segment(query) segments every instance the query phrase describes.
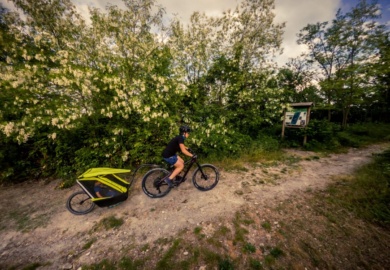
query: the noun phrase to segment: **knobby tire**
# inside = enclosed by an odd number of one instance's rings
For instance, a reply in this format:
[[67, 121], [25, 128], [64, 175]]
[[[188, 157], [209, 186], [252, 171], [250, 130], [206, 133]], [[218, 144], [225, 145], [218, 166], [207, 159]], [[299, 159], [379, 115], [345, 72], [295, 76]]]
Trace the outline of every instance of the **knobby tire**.
[[83, 191], [78, 191], [70, 195], [70, 196], [67, 201], [66, 204], [67, 209], [73, 214], [78, 215], [82, 215], [86, 214], [90, 212], [94, 209], [95, 205], [91, 200], [91, 199], [88, 194], [87, 194]]
[[151, 198], [159, 198], [163, 197], [169, 193], [171, 189], [169, 188], [168, 184], [161, 180], [170, 173], [169, 172], [169, 171], [165, 169], [161, 168], [156, 168], [151, 170], [146, 173], [142, 180], [142, 188], [144, 193]]
[[198, 190], [203, 191], [207, 191], [212, 189], [218, 184], [219, 178], [219, 172], [217, 168], [213, 165], [209, 164], [203, 164], [194, 171], [192, 179], [194, 185]]

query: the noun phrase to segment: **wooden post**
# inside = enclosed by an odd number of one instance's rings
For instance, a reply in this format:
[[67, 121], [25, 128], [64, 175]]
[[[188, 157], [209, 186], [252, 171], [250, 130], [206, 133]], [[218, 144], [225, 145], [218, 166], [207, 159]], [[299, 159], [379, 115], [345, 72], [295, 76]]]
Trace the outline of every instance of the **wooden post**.
[[[308, 127], [310, 117], [310, 113], [311, 107], [309, 106], [307, 110], [306, 119], [306, 124], [304, 128], [306, 131], [307, 125]], [[304, 137], [303, 144], [304, 146], [307, 142], [307, 135], [305, 134]]]
[[282, 127], [282, 132], [281, 136], [282, 140], [284, 139], [285, 127], [286, 114], [286, 110], [285, 108], [284, 113]]

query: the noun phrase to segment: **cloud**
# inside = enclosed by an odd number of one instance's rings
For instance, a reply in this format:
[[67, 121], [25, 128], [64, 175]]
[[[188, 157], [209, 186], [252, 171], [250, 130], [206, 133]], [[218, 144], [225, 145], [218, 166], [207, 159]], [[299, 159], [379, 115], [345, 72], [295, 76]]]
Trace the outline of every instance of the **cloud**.
[[286, 26], [284, 30], [283, 41], [282, 47], [284, 48], [284, 53], [277, 59], [279, 64], [285, 63], [290, 58], [298, 56], [305, 51], [305, 47], [297, 44], [297, 35], [302, 28], [309, 24], [320, 22], [328, 21], [333, 19], [340, 5], [340, 0], [329, 0], [325, 1], [321, 0], [302, 0], [298, 1], [288, 0], [276, 0], [275, 3], [276, 6], [275, 11], [276, 16], [275, 21], [279, 23], [286, 22]]

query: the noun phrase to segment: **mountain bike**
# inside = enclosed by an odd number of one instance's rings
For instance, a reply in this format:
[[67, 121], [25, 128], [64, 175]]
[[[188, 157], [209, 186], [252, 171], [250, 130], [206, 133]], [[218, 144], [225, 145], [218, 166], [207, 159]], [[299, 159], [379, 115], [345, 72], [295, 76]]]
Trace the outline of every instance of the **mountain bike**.
[[[192, 158], [184, 162], [185, 166], [182, 172], [173, 181], [173, 185], [177, 187], [186, 181], [186, 178], [191, 168], [195, 165], [197, 166], [192, 175], [192, 181], [194, 185], [198, 190], [203, 191], [207, 191], [212, 189], [218, 184], [219, 178], [219, 171], [214, 165], [210, 164], [200, 164], [196, 158]], [[160, 198], [165, 196], [172, 190], [164, 180], [165, 177], [172, 173], [174, 167], [173, 165], [166, 168], [161, 167], [159, 168], [154, 168], [150, 170], [143, 176], [142, 183], [142, 188], [144, 193], [148, 196], [152, 198]], [[189, 148], [188, 150], [193, 153]]]

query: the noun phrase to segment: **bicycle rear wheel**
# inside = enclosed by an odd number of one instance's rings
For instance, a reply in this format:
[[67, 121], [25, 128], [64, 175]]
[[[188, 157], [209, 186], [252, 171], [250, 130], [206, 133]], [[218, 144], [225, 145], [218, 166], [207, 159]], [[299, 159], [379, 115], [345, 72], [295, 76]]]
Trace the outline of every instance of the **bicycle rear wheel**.
[[70, 196], [67, 201], [66, 204], [67, 209], [73, 214], [78, 215], [82, 215], [86, 214], [90, 212], [94, 209], [95, 205], [91, 200], [91, 199], [88, 194], [87, 194], [83, 191], [77, 191]]
[[152, 198], [160, 198], [166, 195], [170, 192], [171, 189], [169, 188], [168, 184], [163, 181], [162, 179], [170, 173], [166, 169], [160, 168], [156, 168], [147, 172], [143, 178], [142, 183], [142, 188], [144, 193], [148, 196]]
[[219, 172], [217, 168], [213, 165], [209, 164], [202, 164], [194, 171], [192, 179], [194, 186], [199, 190], [203, 191], [207, 191], [212, 189], [218, 184], [219, 178]]

